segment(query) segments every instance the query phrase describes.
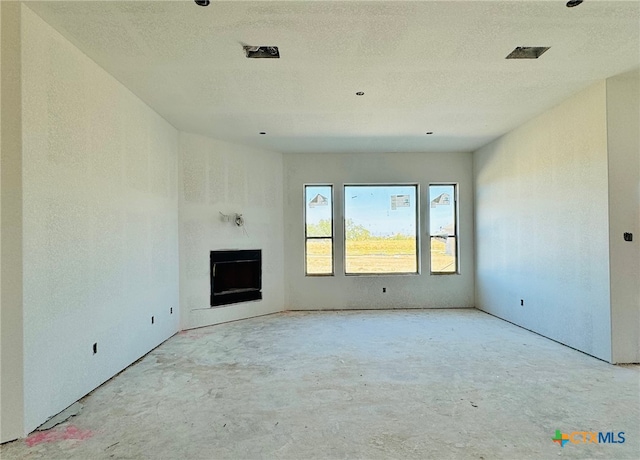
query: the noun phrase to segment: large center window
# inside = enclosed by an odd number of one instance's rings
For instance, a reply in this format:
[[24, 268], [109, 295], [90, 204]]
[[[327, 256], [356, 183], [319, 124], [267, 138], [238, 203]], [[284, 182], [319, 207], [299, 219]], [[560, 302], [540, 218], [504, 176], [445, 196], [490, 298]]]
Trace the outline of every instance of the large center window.
[[345, 271], [347, 275], [378, 274], [417, 274], [419, 269], [418, 216], [418, 207], [417, 198], [419, 194], [417, 185], [344, 185], [345, 206], [344, 210], [345, 260]]

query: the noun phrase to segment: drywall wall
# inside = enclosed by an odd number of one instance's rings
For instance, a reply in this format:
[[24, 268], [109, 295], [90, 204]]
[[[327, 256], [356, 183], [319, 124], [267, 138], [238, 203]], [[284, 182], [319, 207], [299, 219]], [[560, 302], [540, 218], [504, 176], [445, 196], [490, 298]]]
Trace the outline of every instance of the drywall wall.
[[[473, 307], [473, 218], [472, 159], [469, 153], [423, 154], [390, 153], [386, 154], [285, 154], [285, 238], [287, 242], [285, 255], [287, 288], [287, 309], [347, 309], [370, 308], [444, 308]], [[420, 275], [398, 275], [344, 276], [343, 187], [344, 183], [417, 183], [420, 187], [420, 255], [422, 271]], [[426, 237], [428, 202], [426, 196], [429, 182], [451, 182], [459, 184], [460, 275], [429, 275], [429, 241]], [[335, 277], [306, 277], [304, 270], [304, 209], [303, 186], [312, 183], [334, 184]]]
[[[284, 305], [283, 226], [282, 154], [264, 151], [218, 141], [197, 135], [180, 133], [180, 292], [183, 329], [192, 328], [281, 311]], [[263, 298], [260, 300], [210, 308], [210, 251], [225, 249], [262, 249], [262, 286]], [[238, 227], [234, 223], [222, 221], [220, 214], [242, 214], [245, 220], [245, 227]]]
[[[2, 205], [1, 194], [0, 197], [0, 407], [2, 407], [2, 360], [2, 336], [4, 335], [2, 332], [2, 275], [1, 263], [2, 259], [2, 249], [1, 251], [2, 241], [1, 227], [2, 221]], [[3, 42], [2, 37], [2, 7], [0, 4], [0, 193], [2, 189], [2, 183], [1, 179], [2, 171], [2, 154], [1, 156], [2, 148], [2, 109], [1, 111], [2, 103], [2, 46]], [[3, 434], [2, 423], [2, 415], [0, 412], [0, 443], [11, 439], [11, 437], [7, 435], [7, 440]]]
[[21, 108], [21, 46], [20, 39], [21, 27], [20, 4], [16, 2], [0, 2], [0, 211], [2, 230], [0, 237], [0, 423], [0, 442], [4, 442], [23, 436], [23, 329], [22, 306], [22, 184], [21, 163], [22, 141]]
[[[176, 332], [179, 326], [178, 259], [178, 132], [122, 85], [23, 5], [22, 10], [23, 160], [24, 362], [24, 383], [25, 431], [31, 430], [130, 364]], [[98, 354], [93, 354], [93, 343], [98, 343]]]
[[474, 153], [476, 278], [476, 307], [606, 361], [611, 359], [611, 328], [609, 308], [609, 263], [606, 87], [603, 81], [581, 92]]
[[[640, 259], [640, 71], [636, 70], [622, 75], [607, 79], [606, 83], [607, 99], [607, 125], [609, 192], [609, 234], [610, 254], [612, 342], [613, 362], [622, 363], [640, 363]], [[633, 241], [627, 243], [622, 236], [626, 232], [633, 233]]]

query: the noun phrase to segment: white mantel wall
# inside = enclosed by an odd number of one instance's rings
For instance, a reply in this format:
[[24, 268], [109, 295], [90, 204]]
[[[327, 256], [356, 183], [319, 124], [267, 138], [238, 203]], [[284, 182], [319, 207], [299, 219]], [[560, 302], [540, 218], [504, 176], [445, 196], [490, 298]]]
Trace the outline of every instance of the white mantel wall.
[[[326, 309], [423, 308], [472, 308], [474, 295], [472, 157], [470, 153], [389, 153], [385, 154], [285, 154], [285, 252], [287, 308], [294, 310]], [[418, 183], [420, 187], [421, 217], [420, 222], [421, 236], [420, 243], [422, 272], [418, 275], [403, 275], [345, 276], [343, 265], [343, 187], [344, 183]], [[460, 275], [429, 275], [429, 241], [426, 236], [428, 205], [426, 194], [430, 182], [459, 183]], [[304, 272], [304, 214], [303, 185], [315, 183], [334, 183], [335, 277], [305, 277]], [[384, 286], [387, 293], [381, 293]]]
[[[200, 135], [180, 133], [180, 293], [182, 309], [182, 328], [187, 329], [282, 311], [284, 304], [284, 267], [282, 154], [260, 150], [214, 140]], [[226, 249], [262, 249], [262, 286], [263, 298], [260, 300], [210, 308], [210, 251]], [[242, 214], [245, 220], [244, 228], [237, 227], [234, 223], [221, 221], [221, 214]]]

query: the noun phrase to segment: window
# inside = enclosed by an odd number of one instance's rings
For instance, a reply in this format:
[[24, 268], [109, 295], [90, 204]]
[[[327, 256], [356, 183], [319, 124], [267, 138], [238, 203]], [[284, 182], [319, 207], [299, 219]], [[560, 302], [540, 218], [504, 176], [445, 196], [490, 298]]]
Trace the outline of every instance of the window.
[[305, 185], [305, 275], [333, 275], [334, 266], [333, 261], [333, 194], [331, 185]]
[[453, 184], [431, 184], [429, 188], [430, 216], [430, 246], [431, 274], [458, 274], [457, 215], [457, 186]]
[[345, 271], [347, 275], [366, 274], [418, 274], [418, 231], [417, 207], [418, 185], [344, 185], [345, 203], [345, 229]]

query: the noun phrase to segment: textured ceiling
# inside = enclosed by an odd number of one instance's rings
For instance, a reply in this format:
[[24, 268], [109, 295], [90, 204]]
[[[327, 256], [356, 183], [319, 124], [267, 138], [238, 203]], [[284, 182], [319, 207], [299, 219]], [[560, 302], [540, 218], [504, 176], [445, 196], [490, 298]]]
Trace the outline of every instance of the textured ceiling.
[[[137, 1], [27, 2], [33, 10], [179, 129], [238, 143], [285, 152], [392, 152], [473, 151], [596, 81], [637, 67], [640, 62], [640, 3], [636, 1], [587, 1], [575, 8], [567, 8], [564, 1], [417, 1], [338, 2], [304, 1], [213, 2], [206, 9], [189, 1]], [[279, 46], [281, 59], [246, 59], [241, 44]], [[504, 60], [516, 46], [550, 46], [550, 50], [537, 60]]]

